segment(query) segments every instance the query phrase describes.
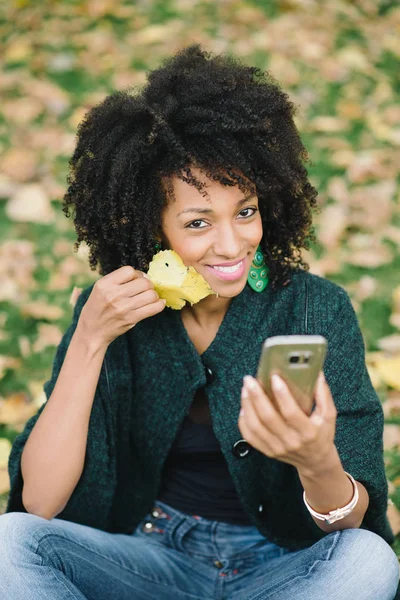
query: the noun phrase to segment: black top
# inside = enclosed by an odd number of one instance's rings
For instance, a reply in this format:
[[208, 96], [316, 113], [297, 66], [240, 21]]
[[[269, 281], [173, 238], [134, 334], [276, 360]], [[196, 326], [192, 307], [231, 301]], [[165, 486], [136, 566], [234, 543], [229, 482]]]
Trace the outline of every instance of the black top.
[[251, 524], [241, 505], [232, 479], [218, 441], [214, 433], [210, 416], [207, 397], [203, 389], [197, 391], [188, 416], [186, 416], [172, 446], [163, 469], [161, 487], [158, 495], [158, 499], [187, 514], [196, 515], [212, 520], [245, 525]]

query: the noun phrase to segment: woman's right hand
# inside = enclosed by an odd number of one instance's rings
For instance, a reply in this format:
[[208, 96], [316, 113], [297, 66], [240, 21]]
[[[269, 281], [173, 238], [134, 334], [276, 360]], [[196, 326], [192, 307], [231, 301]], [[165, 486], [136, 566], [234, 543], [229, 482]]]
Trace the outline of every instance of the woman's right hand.
[[161, 312], [165, 307], [165, 301], [160, 299], [151, 281], [144, 276], [143, 272], [136, 270], [130, 266], [124, 266], [100, 278], [94, 285], [91, 293], [81, 312], [78, 324], [80, 329], [86, 337], [97, 344], [107, 346], [116, 338], [135, 326], [140, 321]]

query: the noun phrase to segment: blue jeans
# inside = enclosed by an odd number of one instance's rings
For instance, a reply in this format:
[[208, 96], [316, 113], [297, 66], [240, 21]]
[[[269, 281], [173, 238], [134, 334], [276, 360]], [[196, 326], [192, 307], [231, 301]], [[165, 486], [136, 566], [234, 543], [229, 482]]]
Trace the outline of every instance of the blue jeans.
[[298, 551], [289, 551], [270, 542], [252, 526], [233, 525], [184, 514], [161, 502], [156, 502], [153, 512], [148, 514], [132, 535], [114, 534], [59, 519], [48, 520], [27, 513], [10, 513], [0, 516], [0, 598], [12, 600], [150, 600], [393, 600], [399, 580], [398, 561], [390, 546], [380, 537], [366, 530], [350, 529], [331, 533], [309, 548]]

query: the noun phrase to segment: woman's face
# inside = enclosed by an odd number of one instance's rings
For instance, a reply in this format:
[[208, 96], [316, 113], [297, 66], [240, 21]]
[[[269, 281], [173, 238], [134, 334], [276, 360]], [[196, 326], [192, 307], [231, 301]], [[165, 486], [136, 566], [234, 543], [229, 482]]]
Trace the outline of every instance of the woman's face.
[[243, 194], [238, 187], [228, 187], [209, 179], [197, 167], [190, 170], [198, 180], [205, 183], [209, 199], [202, 196], [197, 189], [175, 176], [171, 179], [176, 201], [171, 200], [163, 214], [162, 225], [164, 246], [178, 253], [186, 266], [192, 265], [204, 278], [219, 296], [229, 298], [238, 295], [245, 286], [253, 257], [262, 237], [262, 225], [258, 207], [258, 197], [249, 193]]

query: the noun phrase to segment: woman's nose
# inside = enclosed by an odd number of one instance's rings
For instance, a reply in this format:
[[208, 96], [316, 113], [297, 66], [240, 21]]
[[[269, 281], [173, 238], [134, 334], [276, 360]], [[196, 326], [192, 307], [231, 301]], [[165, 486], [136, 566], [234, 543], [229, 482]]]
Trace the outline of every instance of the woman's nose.
[[224, 230], [217, 233], [216, 240], [214, 244], [214, 251], [216, 255], [223, 257], [229, 260], [233, 260], [237, 258], [241, 258], [240, 254], [241, 252], [241, 244], [239, 236], [236, 232]]

